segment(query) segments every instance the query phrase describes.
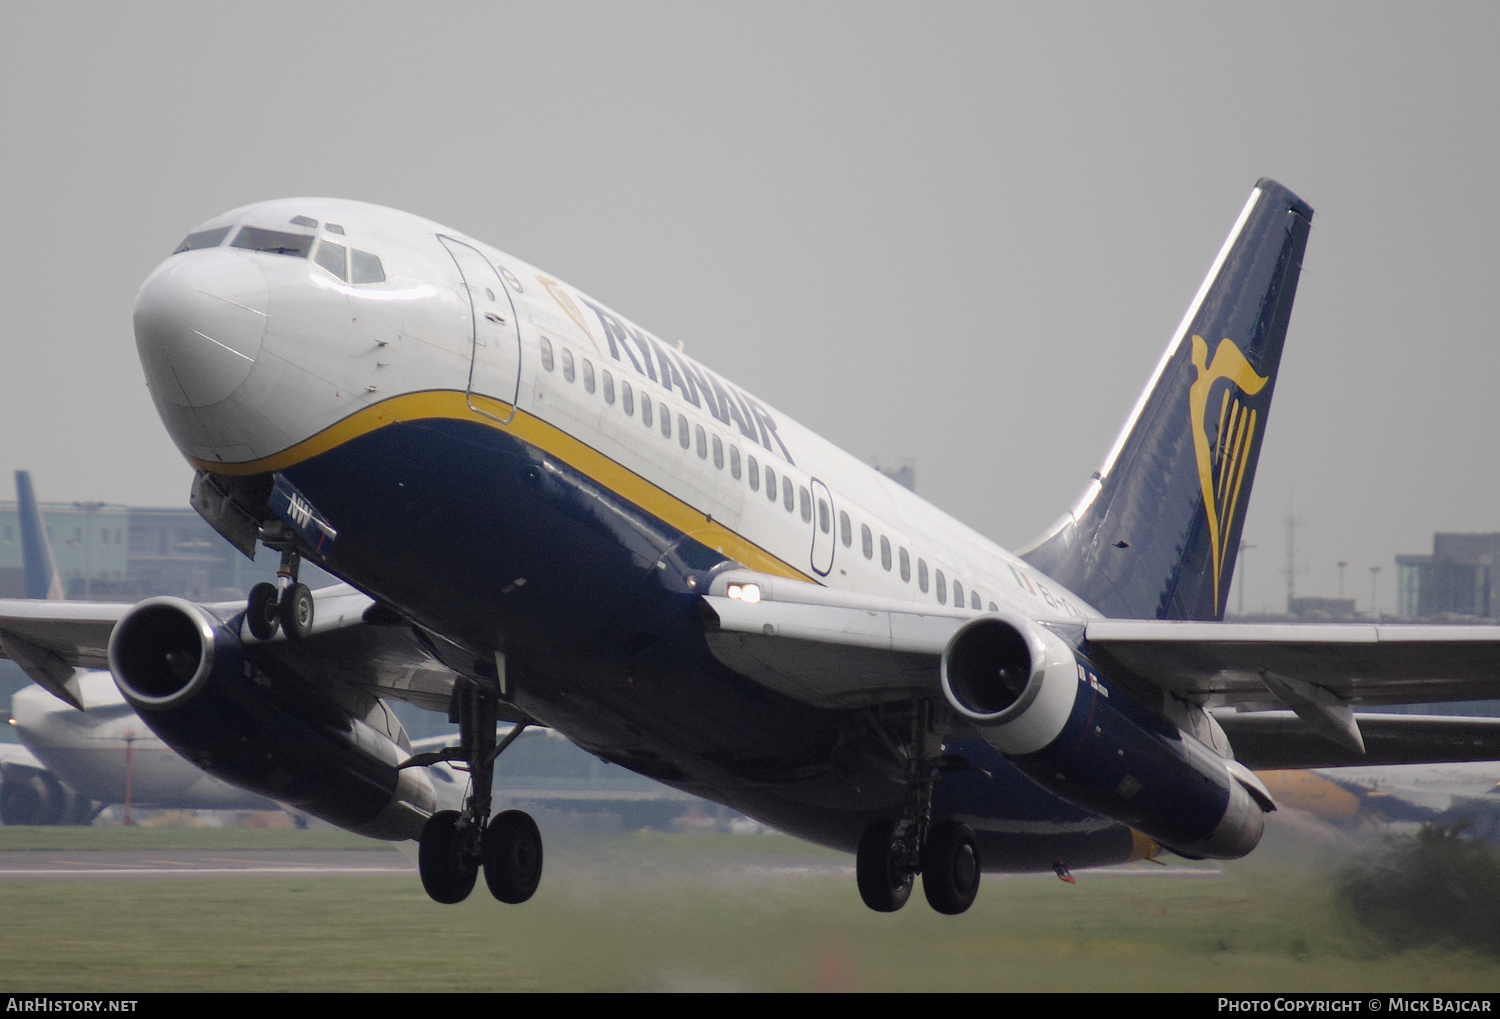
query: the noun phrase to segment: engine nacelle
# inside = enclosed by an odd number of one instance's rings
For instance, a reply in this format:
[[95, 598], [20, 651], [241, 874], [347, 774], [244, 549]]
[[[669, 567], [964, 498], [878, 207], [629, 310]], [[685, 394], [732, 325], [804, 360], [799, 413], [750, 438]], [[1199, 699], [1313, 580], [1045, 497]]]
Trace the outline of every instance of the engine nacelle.
[[239, 615], [226, 622], [206, 607], [170, 596], [145, 600], [130, 609], [115, 626], [109, 645], [110, 669], [123, 695], [164, 742], [209, 774], [355, 832], [387, 840], [417, 839], [427, 818], [439, 807], [432, 780], [423, 768], [396, 769], [410, 755], [399, 745], [405, 733], [377, 700], [367, 719], [358, 717], [358, 706], [337, 702], [330, 692], [270, 661], [252, 663], [238, 635]]
[[1038, 784], [1070, 803], [1128, 825], [1185, 856], [1233, 859], [1251, 852], [1262, 836], [1265, 810], [1275, 809], [1263, 786], [1241, 765], [1225, 759], [1102, 677], [1090, 661], [1054, 632], [1017, 616], [994, 614], [975, 619], [956, 632], [945, 649], [941, 664], [942, 688], [952, 708], [975, 725], [983, 738]]

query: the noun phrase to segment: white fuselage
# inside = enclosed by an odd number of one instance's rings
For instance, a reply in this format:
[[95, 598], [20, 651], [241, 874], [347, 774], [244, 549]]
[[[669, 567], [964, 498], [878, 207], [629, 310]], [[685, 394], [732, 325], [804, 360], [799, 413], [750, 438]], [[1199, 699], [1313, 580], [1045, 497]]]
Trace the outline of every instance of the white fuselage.
[[[136, 311], [137, 338], [154, 400], [176, 443], [195, 464], [222, 473], [259, 473], [293, 462], [309, 447], [328, 446], [355, 421], [385, 414], [393, 421], [435, 394], [465, 394], [460, 412], [524, 436], [543, 431], [643, 508], [749, 567], [851, 590], [952, 608], [1002, 610], [1048, 621], [1083, 622], [1090, 607], [1007, 552], [784, 415], [766, 406], [614, 312], [524, 262], [431, 222], [384, 208], [328, 199], [292, 199], [234, 210], [197, 228], [201, 232], [249, 225], [313, 237], [311, 257], [222, 246], [183, 252], [167, 259], [143, 285]], [[378, 255], [384, 279], [359, 284], [338, 278], [318, 258], [319, 247], [334, 244]], [[457, 262], [469, 258], [473, 276], [476, 252], [493, 265], [492, 278], [466, 284]], [[317, 229], [292, 225], [293, 216], [320, 223]]]

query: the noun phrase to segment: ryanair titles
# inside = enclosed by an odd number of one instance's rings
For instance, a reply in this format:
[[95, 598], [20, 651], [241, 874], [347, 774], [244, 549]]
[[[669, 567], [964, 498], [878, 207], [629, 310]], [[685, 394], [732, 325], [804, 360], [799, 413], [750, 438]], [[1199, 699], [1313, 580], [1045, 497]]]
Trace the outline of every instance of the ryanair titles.
[[583, 297], [583, 302], [597, 317], [602, 327], [610, 356], [623, 367], [628, 364], [635, 372], [670, 392], [676, 390], [685, 401], [696, 408], [705, 409], [724, 426], [737, 428], [746, 439], [784, 457], [787, 462], [795, 465], [795, 461], [778, 433], [775, 420], [766, 409], [746, 393], [666, 346], [653, 336], [623, 321], [609, 311]]

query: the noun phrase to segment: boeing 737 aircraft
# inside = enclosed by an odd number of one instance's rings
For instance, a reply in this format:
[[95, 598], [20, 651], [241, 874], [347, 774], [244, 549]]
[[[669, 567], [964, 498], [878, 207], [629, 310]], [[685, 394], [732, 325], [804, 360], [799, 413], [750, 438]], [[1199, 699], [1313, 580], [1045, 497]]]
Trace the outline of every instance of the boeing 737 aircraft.
[[[1256, 847], [1272, 798], [1250, 768], [1500, 757], [1491, 720], [1390, 717], [1371, 726], [1353, 706], [1495, 696], [1500, 628], [1224, 625], [1222, 619], [1313, 210], [1279, 183], [1257, 183], [1114, 445], [1076, 503], [1038, 541], [1012, 555], [579, 290], [474, 238], [414, 216], [345, 200], [291, 199], [238, 208], [199, 225], [140, 287], [133, 324], [155, 407], [196, 474], [194, 507], [247, 556], [263, 545], [281, 554], [280, 580], [229, 606], [155, 597], [133, 606], [0, 602], [0, 645], [41, 684], [74, 700], [73, 668], [108, 665], [127, 700], [165, 741], [212, 774], [360, 833], [418, 841], [423, 886], [439, 902], [463, 900], [481, 871], [496, 898], [524, 902], [540, 881], [543, 848], [534, 822], [516, 810], [490, 817], [490, 785], [500, 720], [550, 725], [592, 753], [816, 842], [856, 852], [859, 894], [876, 911], [900, 909], [919, 875], [931, 906], [951, 915], [973, 903], [981, 871], [1079, 869], [1171, 851], [1192, 857], [1237, 858]], [[387, 697], [450, 713], [461, 729], [459, 746], [408, 757]], [[443, 760], [469, 769], [473, 787], [461, 810], [440, 810], [427, 767]], [[314, 596], [296, 578], [305, 559], [347, 582]]]

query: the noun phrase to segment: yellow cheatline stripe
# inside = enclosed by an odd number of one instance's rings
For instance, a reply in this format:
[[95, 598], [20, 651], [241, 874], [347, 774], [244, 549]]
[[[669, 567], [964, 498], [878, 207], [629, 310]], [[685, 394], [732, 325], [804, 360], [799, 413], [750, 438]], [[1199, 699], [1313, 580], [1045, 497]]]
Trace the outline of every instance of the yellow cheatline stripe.
[[218, 474], [241, 476], [284, 470], [393, 423], [439, 418], [468, 421], [511, 434], [558, 458], [605, 488], [703, 544], [755, 571], [809, 582], [813, 580], [764, 549], [560, 429], [518, 408], [507, 425], [495, 420], [510, 417], [513, 409], [508, 403], [458, 391], [440, 390], [403, 394], [366, 407], [281, 452], [253, 461], [230, 464], [191, 459], [198, 468]]

